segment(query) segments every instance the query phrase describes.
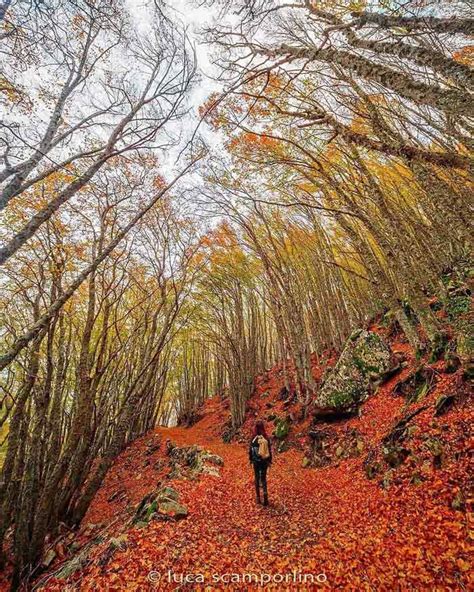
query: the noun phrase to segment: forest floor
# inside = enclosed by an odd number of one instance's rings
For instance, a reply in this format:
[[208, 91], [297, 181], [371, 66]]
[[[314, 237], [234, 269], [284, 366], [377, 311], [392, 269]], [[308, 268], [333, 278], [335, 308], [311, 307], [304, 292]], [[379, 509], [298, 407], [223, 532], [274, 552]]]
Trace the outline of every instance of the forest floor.
[[[256, 417], [288, 412], [288, 406], [278, 395], [281, 388], [278, 366], [259, 379], [239, 440], [224, 444], [221, 429], [228, 417], [227, 401], [216, 396], [205, 403], [199, 421], [191, 427], [159, 428], [136, 441], [121, 454], [100, 489], [72, 544], [56, 544], [53, 563], [33, 588], [44, 590], [120, 591], [165, 590], [333, 590], [402, 591], [473, 590], [469, 556], [468, 471], [469, 430], [474, 418], [467, 394], [442, 415], [434, 418], [434, 407], [441, 394], [459, 391], [460, 373], [444, 374], [442, 362], [434, 364], [434, 386], [421, 402], [410, 404], [394, 390], [417, 364], [405, 343], [392, 343], [392, 348], [406, 356], [409, 365], [383, 385], [363, 406], [361, 415], [323, 426], [329, 433], [327, 466], [303, 468], [303, 459], [308, 453], [308, 422], [293, 422], [288, 439], [290, 449], [277, 453], [268, 474], [270, 506], [256, 505], [252, 469], [248, 461], [247, 438]], [[202, 474], [196, 479], [167, 477], [166, 440], [181, 446], [197, 444], [223, 458], [220, 476]], [[174, 486], [189, 511], [187, 518], [176, 521], [153, 520], [141, 527], [130, 525], [130, 509], [159, 484]], [[380, 472], [369, 480], [365, 470], [368, 460], [381, 454], [381, 441], [408, 411], [419, 410], [405, 445], [412, 452], [400, 466]], [[80, 568], [68, 578], [55, 578], [58, 569], [87, 546], [91, 549]], [[362, 444], [354, 454], [346, 452], [355, 435]], [[433, 442], [442, 442], [443, 450], [433, 457]], [[111, 551], [111, 536], [122, 542]], [[243, 577], [254, 577], [254, 584], [242, 583]], [[274, 581], [262, 588], [255, 581], [264, 583], [270, 578]]]

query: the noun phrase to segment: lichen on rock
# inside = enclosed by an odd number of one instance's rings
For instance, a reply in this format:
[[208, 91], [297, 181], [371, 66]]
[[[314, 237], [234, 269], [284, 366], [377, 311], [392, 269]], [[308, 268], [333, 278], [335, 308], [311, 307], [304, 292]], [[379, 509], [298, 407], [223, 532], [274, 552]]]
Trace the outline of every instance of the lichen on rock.
[[315, 399], [315, 407], [317, 416], [334, 413], [350, 413], [356, 411], [360, 403], [369, 397], [372, 385], [384, 375], [390, 369], [391, 357], [391, 350], [382, 338], [376, 333], [364, 330], [357, 330], [350, 336], [338, 361], [332, 372], [327, 377]]
[[169, 478], [195, 478], [201, 474], [207, 474], [219, 476], [219, 471], [223, 464], [223, 459], [219, 456], [197, 445], [179, 447], [173, 443], [168, 441], [167, 444], [167, 452], [169, 459], [170, 471]]

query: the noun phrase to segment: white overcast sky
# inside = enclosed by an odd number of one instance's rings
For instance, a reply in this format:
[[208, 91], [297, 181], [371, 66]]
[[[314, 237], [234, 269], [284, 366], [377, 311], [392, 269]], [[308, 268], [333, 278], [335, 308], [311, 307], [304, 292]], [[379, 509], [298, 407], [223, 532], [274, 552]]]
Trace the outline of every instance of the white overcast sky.
[[[197, 67], [199, 74], [199, 81], [195, 85], [189, 98], [189, 102], [192, 112], [186, 120], [179, 123], [183, 128], [183, 139], [189, 138], [198, 123], [198, 108], [204, 103], [211, 93], [219, 90], [223, 87], [213, 79], [217, 73], [217, 68], [212, 64], [209, 46], [203, 43], [200, 32], [203, 27], [212, 23], [217, 17], [217, 9], [213, 9], [208, 6], [197, 6], [197, 2], [190, 0], [171, 0], [166, 3], [170, 10], [175, 13], [175, 22], [181, 21], [186, 28], [189, 37], [195, 48], [197, 59]], [[136, 28], [145, 35], [151, 26], [151, 19], [153, 0], [124, 0]], [[200, 125], [199, 134], [204, 137], [207, 143], [212, 145], [221, 144], [222, 139], [219, 134], [212, 132], [207, 125]], [[180, 151], [181, 147], [168, 153], [168, 161], [165, 165], [165, 175], [176, 169], [176, 158]]]
[[[173, 0], [167, 4], [176, 12], [177, 20], [181, 20], [186, 27], [189, 35], [195, 46], [198, 62], [198, 69], [202, 76], [202, 80], [193, 91], [192, 102], [196, 107], [202, 104], [211, 92], [221, 87], [210, 78], [217, 73], [210, 60], [209, 47], [200, 41], [199, 31], [203, 26], [211, 24], [216, 17], [217, 11], [205, 6], [198, 6], [191, 0]], [[138, 29], [145, 33], [150, 26], [150, 0], [124, 0]]]

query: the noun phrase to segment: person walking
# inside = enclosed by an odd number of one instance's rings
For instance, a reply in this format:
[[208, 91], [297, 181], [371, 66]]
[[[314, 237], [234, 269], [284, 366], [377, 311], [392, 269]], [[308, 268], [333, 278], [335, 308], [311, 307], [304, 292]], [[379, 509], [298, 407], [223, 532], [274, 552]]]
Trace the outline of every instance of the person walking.
[[260, 420], [255, 423], [254, 433], [249, 446], [249, 459], [251, 464], [253, 464], [255, 480], [256, 498], [257, 503], [261, 504], [260, 489], [262, 487], [263, 495], [263, 505], [268, 506], [267, 471], [272, 462], [272, 452], [271, 443], [266, 433], [264, 422]]

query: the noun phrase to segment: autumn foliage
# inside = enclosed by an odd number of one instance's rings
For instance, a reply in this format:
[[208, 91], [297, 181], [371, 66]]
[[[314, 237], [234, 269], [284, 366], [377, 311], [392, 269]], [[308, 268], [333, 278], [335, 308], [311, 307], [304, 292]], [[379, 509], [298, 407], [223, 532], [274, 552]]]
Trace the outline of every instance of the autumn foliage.
[[[474, 78], [472, 38], [474, 23], [466, 1], [403, 0], [375, 1], [186, 0], [178, 11], [172, 1], [86, 0], [8, 1], [0, 3], [0, 106], [0, 568], [3, 588], [61, 590], [210, 589], [203, 581], [179, 581], [187, 573], [209, 578], [230, 572], [319, 574], [318, 587], [337, 590], [466, 590], [472, 587], [468, 552], [469, 466], [474, 338], [472, 240]], [[265, 419], [272, 434], [276, 460], [270, 471], [270, 508], [255, 506], [246, 447], [256, 419]], [[217, 580], [213, 589], [248, 589], [244, 582]], [[178, 581], [159, 579], [169, 569], [178, 574]], [[187, 468], [180, 478], [175, 465], [180, 458]], [[282, 579], [259, 582], [282, 587]]]
[[[211, 581], [212, 574], [251, 573], [285, 574], [294, 572], [325, 574], [328, 580], [319, 587], [323, 589], [356, 589], [361, 590], [418, 589], [459, 590], [470, 586], [468, 530], [464, 508], [470, 503], [467, 476], [469, 437], [467, 428], [474, 418], [466, 392], [446, 414], [436, 416], [436, 400], [459, 389], [461, 371], [447, 375], [439, 363], [432, 366], [436, 373], [435, 386], [422, 402], [409, 406], [396, 388], [418, 364], [408, 343], [398, 335], [392, 338], [392, 349], [406, 359], [409, 365], [383, 385], [363, 407], [361, 416], [332, 424], [334, 444], [327, 467], [317, 469], [303, 468], [302, 459], [311, 445], [307, 421], [294, 421], [289, 436], [290, 449], [276, 454], [269, 478], [271, 506], [267, 509], [254, 505], [252, 475], [248, 462], [247, 439], [256, 418], [298, 414], [298, 404], [288, 405], [279, 397], [283, 384], [279, 365], [258, 378], [238, 440], [226, 445], [221, 438], [222, 426], [228, 414], [228, 400], [215, 396], [200, 411], [200, 420], [191, 428], [160, 428], [139, 439], [118, 458], [91, 507], [76, 538], [76, 552], [95, 537], [97, 541], [82, 571], [65, 582], [46, 575], [39, 580], [39, 589], [63, 591], [65, 585], [80, 586], [81, 590], [123, 589], [132, 590], [152, 589], [149, 572], [189, 574]], [[201, 476], [197, 482], [181, 479], [168, 482], [179, 490], [181, 498], [189, 509], [189, 518], [178, 522], [153, 521], [143, 528], [126, 528], [127, 509], [137, 504], [156, 482], [167, 480], [165, 442], [169, 439], [179, 445], [199, 444], [224, 458], [221, 477]], [[405, 463], [368, 479], [366, 471], [367, 460], [382, 453], [382, 441], [400, 419], [422, 406], [424, 410], [416, 416], [411, 428], [410, 455]], [[359, 451], [347, 455], [335, 451], [355, 432], [362, 445]], [[109, 539], [126, 533], [125, 547], [108, 556]], [[443, 460], [438, 466], [435, 452], [427, 444], [437, 439], [443, 441]], [[55, 571], [68, 556], [67, 548], [59, 543]], [[161, 580], [159, 590], [171, 590], [178, 584]], [[316, 378], [321, 377], [321, 366], [314, 360], [313, 371]], [[195, 582], [184, 585], [182, 589], [206, 589]], [[334, 356], [329, 354], [320, 363], [333, 365]], [[302, 585], [298, 589], [309, 590], [313, 587]], [[236, 584], [231, 589], [245, 589]]]

